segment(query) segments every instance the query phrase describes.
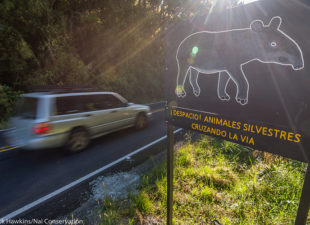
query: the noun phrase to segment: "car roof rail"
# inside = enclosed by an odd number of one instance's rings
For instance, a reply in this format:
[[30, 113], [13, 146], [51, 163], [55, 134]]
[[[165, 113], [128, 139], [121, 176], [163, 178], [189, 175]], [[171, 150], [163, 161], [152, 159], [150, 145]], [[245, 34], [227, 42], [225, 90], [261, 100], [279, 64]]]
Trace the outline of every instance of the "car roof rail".
[[44, 86], [30, 86], [27, 91], [28, 93], [31, 92], [38, 92], [57, 93], [66, 93], [83, 92], [89, 92], [98, 91], [91, 87], [83, 86], [66, 86], [50, 85], [46, 85]]

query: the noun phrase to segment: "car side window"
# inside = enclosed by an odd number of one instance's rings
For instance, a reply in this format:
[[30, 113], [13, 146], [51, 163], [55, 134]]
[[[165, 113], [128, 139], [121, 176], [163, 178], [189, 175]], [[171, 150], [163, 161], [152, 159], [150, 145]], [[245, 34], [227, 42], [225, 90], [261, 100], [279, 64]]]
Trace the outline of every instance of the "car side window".
[[84, 96], [79, 96], [79, 102], [81, 106], [80, 107], [82, 112], [86, 112], [99, 110], [98, 109], [98, 107], [96, 103], [96, 98], [95, 96], [97, 95], [82, 95]]
[[119, 99], [113, 95], [111, 94], [106, 94], [102, 95], [98, 95], [97, 98], [98, 98], [97, 102], [100, 109], [109, 109], [116, 108], [124, 106], [124, 102], [123, 102]]
[[92, 111], [105, 109], [104, 106], [102, 99], [102, 95], [86, 95], [88, 96], [83, 96], [83, 103], [86, 111]]
[[57, 97], [56, 100], [56, 109], [57, 115], [63, 115], [67, 114], [78, 113], [82, 111], [81, 105], [79, 103], [77, 96], [69, 96], [65, 97]]
[[125, 103], [113, 95], [111, 94], [102, 94], [100, 95], [89, 95], [73, 96], [61, 97], [57, 97], [56, 100], [57, 115], [61, 115], [77, 113], [100, 110], [116, 108], [124, 106]]

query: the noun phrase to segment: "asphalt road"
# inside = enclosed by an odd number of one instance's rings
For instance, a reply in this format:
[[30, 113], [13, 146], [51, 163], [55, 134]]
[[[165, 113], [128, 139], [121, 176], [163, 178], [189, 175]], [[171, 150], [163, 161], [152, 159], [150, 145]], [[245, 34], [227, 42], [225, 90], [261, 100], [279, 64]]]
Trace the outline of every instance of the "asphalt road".
[[153, 114], [154, 118], [147, 128], [139, 131], [137, 131], [131, 128], [95, 139], [92, 142], [88, 149], [80, 153], [72, 155], [66, 155], [60, 150], [56, 149], [31, 152], [26, 152], [15, 149], [1, 152], [1, 149], [9, 149], [0, 137], [0, 218], [64, 186], [97, 169], [102, 167], [159, 138], [166, 135], [166, 126], [164, 120], [164, 113], [161, 109], [157, 109]]

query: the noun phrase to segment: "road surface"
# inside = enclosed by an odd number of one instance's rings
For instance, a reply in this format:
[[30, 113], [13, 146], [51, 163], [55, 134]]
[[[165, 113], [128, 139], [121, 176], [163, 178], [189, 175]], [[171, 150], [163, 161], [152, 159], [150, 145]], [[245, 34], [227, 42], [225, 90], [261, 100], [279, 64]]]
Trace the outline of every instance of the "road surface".
[[62, 151], [57, 149], [29, 152], [21, 151], [5, 144], [4, 140], [0, 138], [0, 211], [0, 218], [1, 218], [18, 209], [58, 189], [108, 164], [153, 141], [166, 135], [166, 126], [164, 120], [164, 113], [163, 108], [157, 108], [153, 113], [153, 120], [146, 129], [138, 131], [132, 128], [104, 136], [92, 141], [88, 149], [80, 153], [72, 155], [65, 155]]

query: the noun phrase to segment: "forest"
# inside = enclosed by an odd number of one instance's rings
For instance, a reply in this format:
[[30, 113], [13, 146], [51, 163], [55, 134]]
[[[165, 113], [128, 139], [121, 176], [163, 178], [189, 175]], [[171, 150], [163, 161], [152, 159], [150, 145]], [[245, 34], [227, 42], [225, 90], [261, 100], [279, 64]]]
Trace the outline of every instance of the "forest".
[[54, 85], [61, 86], [65, 85], [91, 87], [97, 90], [114, 91], [124, 95], [129, 101], [148, 102], [164, 99], [165, 60], [164, 25], [178, 19], [199, 14], [206, 15], [216, 0], [103, 0], [3, 0], [0, 3], [0, 123], [6, 120], [12, 112], [12, 105], [19, 95], [34, 86]]

